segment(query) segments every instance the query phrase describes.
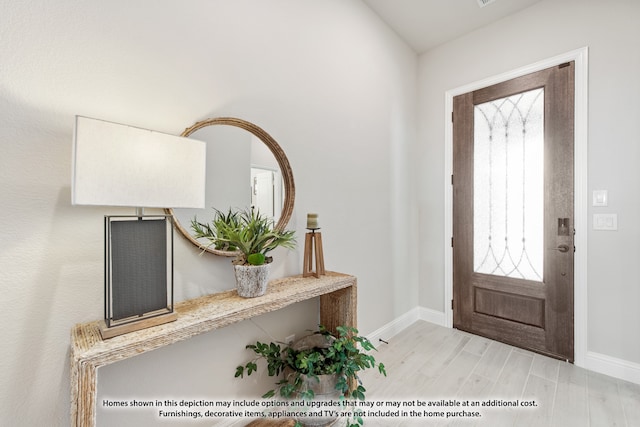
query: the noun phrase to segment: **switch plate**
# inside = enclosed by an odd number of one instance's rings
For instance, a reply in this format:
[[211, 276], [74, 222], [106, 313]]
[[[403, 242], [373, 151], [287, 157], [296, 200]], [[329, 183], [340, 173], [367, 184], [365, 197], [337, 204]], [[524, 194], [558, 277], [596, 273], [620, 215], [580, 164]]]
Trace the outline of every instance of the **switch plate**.
[[617, 218], [617, 214], [593, 214], [593, 229], [598, 230], [613, 231], [618, 230]]
[[606, 190], [594, 190], [593, 193], [593, 201], [592, 206], [597, 207], [604, 207], [608, 206], [608, 191]]

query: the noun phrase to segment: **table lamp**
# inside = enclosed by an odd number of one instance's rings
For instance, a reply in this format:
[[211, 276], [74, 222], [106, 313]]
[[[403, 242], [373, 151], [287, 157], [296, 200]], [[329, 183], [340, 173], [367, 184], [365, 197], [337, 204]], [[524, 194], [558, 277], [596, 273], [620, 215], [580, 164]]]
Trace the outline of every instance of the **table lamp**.
[[203, 208], [205, 197], [205, 178], [206, 144], [200, 141], [139, 128], [76, 115], [73, 145], [72, 205], [128, 206], [137, 208], [135, 215], [105, 216], [105, 288], [104, 321], [99, 329], [104, 339], [173, 321], [177, 318], [173, 300], [173, 218], [169, 215], [145, 215], [143, 208]]

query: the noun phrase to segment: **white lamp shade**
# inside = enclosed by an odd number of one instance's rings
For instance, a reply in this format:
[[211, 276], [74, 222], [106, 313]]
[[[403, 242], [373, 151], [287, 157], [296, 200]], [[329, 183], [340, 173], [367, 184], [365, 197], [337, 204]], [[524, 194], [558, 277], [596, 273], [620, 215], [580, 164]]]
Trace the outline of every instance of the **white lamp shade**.
[[174, 208], [204, 208], [205, 202], [206, 143], [200, 141], [105, 121], [80, 116], [76, 116], [73, 151], [72, 204], [87, 205]]

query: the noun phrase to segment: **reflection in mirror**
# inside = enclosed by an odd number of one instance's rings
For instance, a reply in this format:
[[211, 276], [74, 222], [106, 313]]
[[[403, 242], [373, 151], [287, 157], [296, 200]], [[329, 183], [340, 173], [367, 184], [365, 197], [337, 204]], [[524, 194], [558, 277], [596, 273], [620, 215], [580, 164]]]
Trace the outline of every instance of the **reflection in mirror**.
[[[207, 172], [205, 209], [166, 209], [174, 216], [176, 227], [188, 240], [200, 247], [209, 243], [208, 241], [198, 242], [191, 234], [190, 221], [195, 217], [201, 222], [211, 222], [215, 213], [213, 208], [226, 212], [229, 208], [238, 209], [254, 208], [265, 214], [273, 217], [277, 228], [284, 229], [291, 215], [295, 190], [291, 170], [287, 159], [279, 145], [264, 131], [251, 123], [239, 119], [227, 118], [216, 118], [196, 123], [181, 134], [207, 143]], [[230, 256], [235, 254], [208, 248], [207, 251], [220, 255]]]
[[271, 169], [263, 167], [251, 166], [251, 207], [268, 216], [273, 218], [276, 222], [279, 218], [282, 207], [282, 181], [279, 169]]
[[[193, 133], [190, 137], [207, 143], [207, 167], [205, 205], [205, 209], [174, 209], [174, 216], [182, 224], [187, 226], [196, 215], [200, 222], [209, 222], [214, 216], [213, 208], [225, 211], [230, 208], [243, 210], [252, 207], [273, 218], [277, 223], [282, 207], [282, 198], [275, 199], [275, 182], [265, 182], [268, 180], [281, 179], [278, 163], [267, 147], [256, 137], [245, 130], [229, 126], [209, 126]], [[254, 170], [261, 172], [254, 176]], [[273, 206], [278, 206], [277, 211]]]

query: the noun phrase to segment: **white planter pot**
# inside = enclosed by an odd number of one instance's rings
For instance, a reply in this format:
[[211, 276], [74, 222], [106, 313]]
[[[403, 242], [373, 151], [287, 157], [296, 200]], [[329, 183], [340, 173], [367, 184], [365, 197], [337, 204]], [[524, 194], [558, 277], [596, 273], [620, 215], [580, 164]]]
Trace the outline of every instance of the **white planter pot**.
[[247, 298], [251, 298], [261, 296], [265, 294], [269, 277], [270, 263], [259, 265], [260, 266], [248, 265], [234, 265], [236, 284], [238, 295]]

